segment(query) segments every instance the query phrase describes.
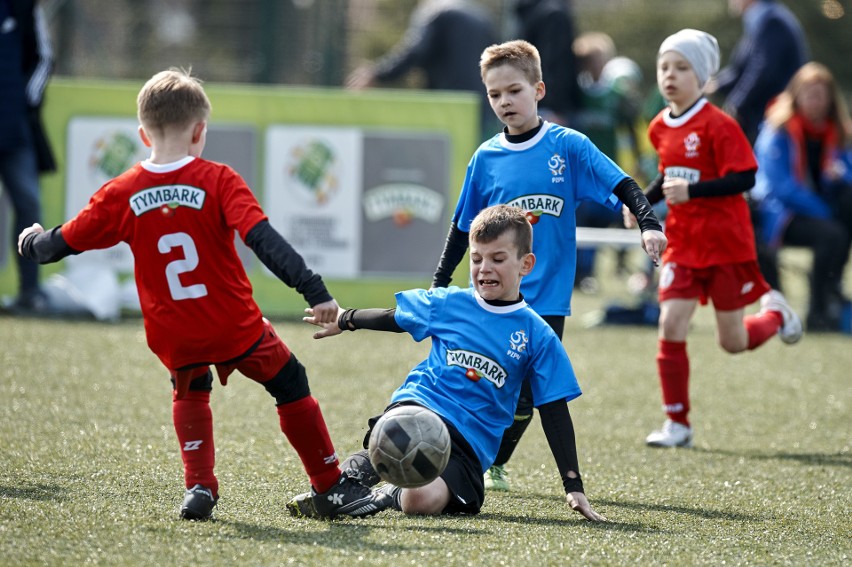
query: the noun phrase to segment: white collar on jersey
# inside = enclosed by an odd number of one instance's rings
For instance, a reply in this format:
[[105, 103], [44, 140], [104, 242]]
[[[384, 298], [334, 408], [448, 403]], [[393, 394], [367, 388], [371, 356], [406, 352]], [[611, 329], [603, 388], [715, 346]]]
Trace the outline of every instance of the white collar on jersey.
[[139, 164], [145, 169], [153, 173], [167, 173], [178, 170], [194, 160], [195, 158], [191, 156], [187, 156], [177, 161], [166, 164], [155, 164], [146, 159]]
[[700, 111], [708, 102], [707, 98], [702, 97], [684, 114], [675, 118], [671, 117], [671, 108], [667, 108], [663, 115], [663, 120], [666, 125], [674, 128], [682, 126]]
[[527, 307], [527, 303], [523, 299], [517, 303], [503, 306], [497, 306], [490, 304], [480, 296], [476, 290], [473, 290], [475, 298], [480, 307], [487, 311], [497, 314], [507, 314]]
[[508, 150], [517, 151], [522, 151], [534, 146], [545, 136], [551, 125], [548, 121], [543, 121], [542, 125], [537, 134], [532, 138], [524, 142], [518, 143], [511, 143], [506, 139], [504, 131], [499, 134], [499, 140], [502, 147]]

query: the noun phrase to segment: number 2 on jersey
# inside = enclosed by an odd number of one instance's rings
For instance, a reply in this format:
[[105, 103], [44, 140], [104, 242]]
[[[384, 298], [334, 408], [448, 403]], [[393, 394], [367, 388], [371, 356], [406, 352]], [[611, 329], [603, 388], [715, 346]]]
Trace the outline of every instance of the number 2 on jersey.
[[165, 254], [178, 247], [183, 249], [184, 258], [170, 262], [166, 267], [166, 276], [170, 292], [174, 300], [194, 299], [206, 296], [208, 292], [205, 284], [196, 284], [188, 286], [181, 285], [180, 274], [192, 271], [198, 266], [199, 260], [196, 245], [188, 233], [179, 232], [163, 235], [158, 242], [159, 253]]

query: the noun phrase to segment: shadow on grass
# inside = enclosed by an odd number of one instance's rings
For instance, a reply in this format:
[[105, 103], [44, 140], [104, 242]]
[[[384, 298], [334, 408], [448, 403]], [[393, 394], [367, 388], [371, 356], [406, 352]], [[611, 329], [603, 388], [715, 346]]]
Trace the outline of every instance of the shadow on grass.
[[[374, 532], [392, 532], [401, 529], [423, 533], [452, 534], [465, 537], [485, 531], [467, 528], [454, 528], [443, 525], [425, 526], [421, 523], [416, 523], [419, 518], [411, 518], [399, 513], [381, 518], [386, 521], [370, 518], [327, 521], [323, 520], [304, 520], [304, 529], [298, 522], [291, 528], [284, 528], [238, 521], [214, 519], [208, 523], [216, 526], [217, 537], [276, 543], [298, 546], [319, 547], [337, 550], [351, 550], [355, 547], [385, 553], [409, 553], [419, 549], [434, 550], [434, 538], [424, 537], [422, 545], [413, 544], [411, 538], [402, 538], [379, 542], [369, 539]], [[170, 529], [156, 527], [147, 530], [167, 535]]]
[[[745, 514], [728, 510], [714, 510], [703, 507], [691, 507], [675, 505], [657, 504], [616, 499], [607, 499], [595, 498], [592, 504], [597, 511], [607, 517], [608, 521], [604, 523], [588, 522], [587, 526], [599, 529], [648, 533], [666, 533], [666, 530], [661, 529], [652, 523], [619, 522], [612, 511], [603, 511], [601, 507], [619, 508], [641, 512], [659, 512], [667, 514], [679, 514], [714, 520], [723, 520], [743, 522], [766, 522], [767, 516], [751, 514]], [[502, 498], [521, 499], [527, 501], [533, 499], [542, 501], [541, 509], [553, 508], [554, 504], [564, 507], [572, 515], [556, 520], [550, 517], [514, 516], [498, 513], [482, 514], [482, 516], [529, 525], [541, 524], [545, 525], [562, 524], [568, 526], [586, 522], [581, 515], [569, 509], [562, 499], [547, 495], [526, 493], [522, 495], [503, 495]], [[522, 505], [528, 509], [536, 509], [526, 502]]]
[[0, 497], [41, 501], [59, 501], [64, 499], [64, 491], [61, 487], [54, 485], [37, 484], [30, 486], [16, 486], [12, 487], [0, 485]]
[[728, 510], [716, 510], [683, 506], [660, 504], [654, 504], [642, 502], [634, 502], [623, 500], [596, 499], [594, 503], [606, 506], [611, 506], [640, 511], [654, 511], [658, 512], [682, 514], [699, 517], [704, 519], [721, 520], [744, 522], [763, 522], [769, 519], [765, 516], [739, 513]]
[[[503, 494], [500, 498], [523, 500], [518, 506], [519, 509], [534, 510], [562, 509], [566, 512], [564, 518], [555, 518], [545, 515], [516, 515], [499, 512], [480, 513], [479, 518], [516, 523], [528, 526], [540, 525], [550, 527], [555, 525], [576, 528], [579, 524], [592, 529], [611, 531], [646, 533], [672, 533], [667, 530], [658, 528], [657, 526], [641, 523], [618, 521], [604, 513], [607, 518], [607, 522], [600, 523], [587, 521], [583, 516], [569, 508], [563, 499], [541, 494], [531, 494], [526, 492], [522, 494]], [[624, 506], [622, 502], [594, 499], [593, 506], [598, 512], [602, 512], [598, 505]], [[539, 501], [541, 504], [535, 504], [530, 501]]]
[[756, 451], [733, 451], [721, 449], [696, 448], [691, 449], [696, 452], [733, 457], [760, 460], [765, 460], [792, 461], [807, 465], [816, 466], [831, 466], [852, 468], [852, 453], [788, 453], [784, 452], [768, 453]]

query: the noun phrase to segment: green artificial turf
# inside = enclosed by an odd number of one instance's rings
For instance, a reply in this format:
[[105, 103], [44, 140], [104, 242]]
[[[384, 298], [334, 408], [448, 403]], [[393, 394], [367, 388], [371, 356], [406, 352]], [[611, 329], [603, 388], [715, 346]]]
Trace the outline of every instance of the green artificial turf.
[[[695, 449], [646, 449], [642, 439], [663, 421], [655, 367], [656, 331], [653, 327], [580, 327], [581, 315], [592, 303], [579, 296], [564, 341], [585, 393], [571, 404], [587, 496], [609, 523], [591, 524], [569, 509], [537, 418], [509, 464], [512, 492], [488, 494], [482, 513], [475, 517], [409, 517], [390, 511], [365, 520], [316, 521], [290, 518], [284, 505], [290, 497], [309, 488], [300, 463], [279, 429], [273, 401], [263, 388], [236, 374], [227, 387], [214, 386], [213, 407], [221, 497], [212, 522], [194, 523], [177, 519], [183, 490], [181, 462], [171, 420], [171, 393], [166, 372], [147, 348], [140, 319], [116, 324], [0, 318], [0, 565], [608, 565], [849, 565], [852, 554], [852, 415], [852, 337], [841, 335], [811, 335], [792, 348], [774, 339], [757, 351], [731, 356], [716, 346], [710, 309], [701, 310], [690, 335]], [[412, 342], [410, 336], [362, 331], [320, 341], [311, 340], [312, 328], [300, 323], [277, 321], [276, 327], [305, 366], [341, 458], [359, 447], [369, 417], [380, 412], [409, 368], [425, 356], [429, 344]]]

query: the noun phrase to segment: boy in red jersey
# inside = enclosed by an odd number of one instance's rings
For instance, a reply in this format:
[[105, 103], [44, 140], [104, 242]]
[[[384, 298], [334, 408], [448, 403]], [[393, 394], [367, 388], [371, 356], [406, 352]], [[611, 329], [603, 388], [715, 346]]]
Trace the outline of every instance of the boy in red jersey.
[[[803, 336], [801, 322], [779, 291], [771, 290], [759, 271], [752, 224], [744, 193], [753, 187], [757, 165], [749, 143], [737, 122], [704, 98], [703, 89], [709, 77], [719, 69], [719, 50], [716, 38], [699, 30], [685, 29], [665, 39], [658, 52], [657, 80], [660, 91], [670, 104], [649, 123], [649, 137], [658, 154], [660, 175], [645, 189], [650, 204], [665, 199], [669, 208], [665, 230], [669, 243], [664, 253], [659, 286], [660, 307], [658, 369], [667, 419], [662, 428], [649, 434], [645, 443], [657, 447], [692, 446], [692, 430], [687, 415], [690, 407], [688, 385], [690, 368], [685, 344], [690, 322], [699, 302], [703, 305], [711, 298], [715, 310], [718, 342], [724, 351], [734, 353], [755, 349], [777, 333], [783, 342], [793, 344]], [[744, 317], [744, 308], [760, 298], [761, 312]], [[625, 211], [626, 225], [632, 225], [632, 217]]]
[[215, 458], [210, 397], [213, 380], [210, 365], [215, 366], [222, 385], [234, 370], [263, 385], [275, 399], [281, 430], [299, 455], [325, 516], [370, 514], [371, 491], [341, 470], [320, 407], [310, 393], [305, 370], [261, 313], [252, 296], [252, 288], [234, 246], [234, 230], [273, 273], [303, 296], [321, 320], [335, 322], [339, 308], [319, 276], [308, 269], [300, 255], [273, 229], [247, 184], [231, 167], [201, 159], [211, 105], [199, 81], [183, 70], [172, 69], [154, 75], [142, 88], [137, 99], [140, 137], [152, 156], [101, 187], [76, 217], [46, 232], [38, 223], [21, 232], [18, 242], [20, 255], [42, 263], [54, 262], [72, 254], [128, 242], [134, 255], [136, 279], [148, 345], [170, 372], [173, 389], [172, 397], [173, 419], [183, 461], [186, 489], [181, 511], [183, 519], [202, 520], [210, 518], [219, 495], [218, 482], [213, 470]]

